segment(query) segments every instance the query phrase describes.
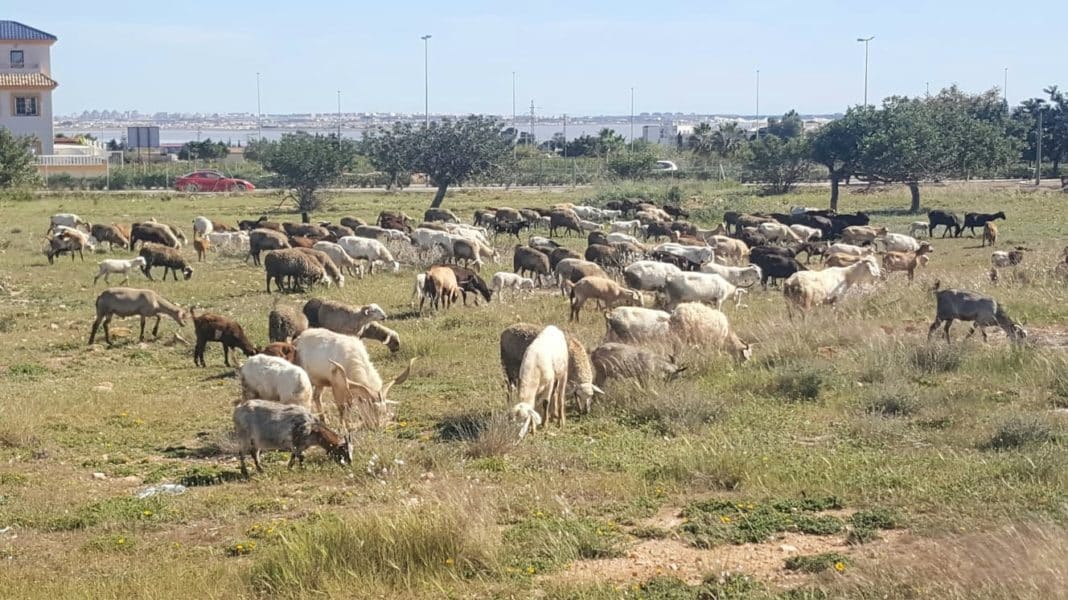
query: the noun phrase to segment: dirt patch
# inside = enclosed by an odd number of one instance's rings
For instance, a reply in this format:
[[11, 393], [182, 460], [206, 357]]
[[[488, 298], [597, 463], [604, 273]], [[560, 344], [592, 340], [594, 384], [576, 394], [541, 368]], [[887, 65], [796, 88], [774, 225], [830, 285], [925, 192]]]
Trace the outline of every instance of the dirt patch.
[[1035, 327], [1028, 328], [1028, 342], [1040, 347], [1063, 348], [1068, 348], [1068, 327], [1052, 325], [1053, 326]]

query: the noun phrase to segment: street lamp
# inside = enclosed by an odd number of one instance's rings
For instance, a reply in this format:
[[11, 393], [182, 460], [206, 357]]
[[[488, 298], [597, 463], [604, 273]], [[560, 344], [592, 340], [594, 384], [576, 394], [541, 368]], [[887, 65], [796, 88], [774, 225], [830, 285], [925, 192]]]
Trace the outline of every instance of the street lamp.
[[425, 108], [425, 126], [429, 128], [429, 119], [428, 72], [428, 53], [429, 44], [428, 40], [433, 36], [429, 34], [420, 37], [424, 42], [424, 74]]
[[634, 140], [634, 113], [635, 101], [634, 96], [635, 88], [631, 86], [630, 91], [630, 125], [629, 140], [631, 148], [633, 148]]
[[755, 104], [756, 102], [755, 111], [756, 111], [755, 118], [755, 135], [756, 139], [759, 139], [759, 126], [760, 120], [759, 116], [760, 112], [759, 110], [760, 104], [759, 100], [760, 98], [760, 70], [756, 69], [756, 95]]
[[256, 86], [257, 108], [257, 118], [258, 140], [262, 140], [262, 118], [261, 99], [260, 72], [256, 72]]
[[864, 86], [864, 106], [868, 106], [868, 73], [869, 51], [869, 42], [874, 39], [874, 35], [866, 38], [857, 38], [857, 42], [864, 42], [865, 50]]

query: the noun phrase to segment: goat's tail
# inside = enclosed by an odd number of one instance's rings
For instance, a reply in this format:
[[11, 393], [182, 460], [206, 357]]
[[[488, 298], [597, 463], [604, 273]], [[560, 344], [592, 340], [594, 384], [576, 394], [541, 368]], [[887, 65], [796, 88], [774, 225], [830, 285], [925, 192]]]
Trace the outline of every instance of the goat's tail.
[[940, 280], [936, 280], [934, 284], [931, 287], [929, 291], [932, 293], [936, 293], [940, 290], [941, 286], [941, 282]]

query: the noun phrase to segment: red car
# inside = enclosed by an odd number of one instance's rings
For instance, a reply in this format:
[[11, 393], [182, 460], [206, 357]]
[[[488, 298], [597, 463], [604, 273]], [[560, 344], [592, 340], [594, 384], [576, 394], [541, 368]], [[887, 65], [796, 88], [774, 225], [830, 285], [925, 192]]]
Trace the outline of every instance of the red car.
[[195, 192], [235, 192], [250, 191], [256, 188], [248, 181], [240, 179], [226, 177], [217, 171], [209, 170], [201, 170], [176, 178], [175, 186], [178, 191]]

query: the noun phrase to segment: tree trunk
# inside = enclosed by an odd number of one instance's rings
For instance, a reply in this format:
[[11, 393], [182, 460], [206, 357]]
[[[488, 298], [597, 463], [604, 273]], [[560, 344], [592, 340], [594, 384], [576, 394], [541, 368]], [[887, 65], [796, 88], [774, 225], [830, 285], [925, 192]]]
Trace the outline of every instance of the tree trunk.
[[831, 188], [830, 205], [830, 210], [837, 211], [838, 207], [839, 188], [840, 178], [839, 173], [832, 172], [830, 175]]
[[301, 214], [302, 223], [306, 224], [310, 223], [310, 216], [308, 212], [306, 211], [302, 211]]
[[920, 212], [921, 208], [920, 201], [920, 191], [918, 182], [909, 182], [907, 185], [910, 191], [911, 197], [911, 201], [910, 212], [915, 214]]
[[439, 208], [441, 205], [445, 197], [448, 185], [449, 184], [443, 183], [438, 185], [438, 187], [430, 208]]

